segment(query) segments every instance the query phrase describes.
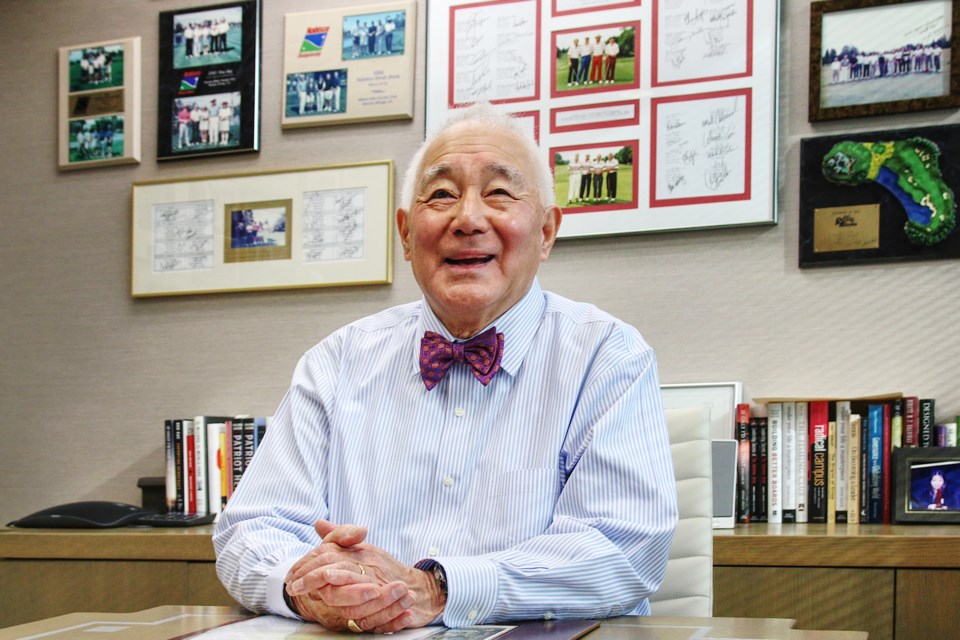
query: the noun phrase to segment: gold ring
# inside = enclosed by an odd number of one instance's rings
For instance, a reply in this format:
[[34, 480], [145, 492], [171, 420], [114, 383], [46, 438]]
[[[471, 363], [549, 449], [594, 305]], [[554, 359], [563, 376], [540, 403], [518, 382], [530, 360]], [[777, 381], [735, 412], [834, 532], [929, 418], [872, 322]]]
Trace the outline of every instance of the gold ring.
[[352, 619], [348, 619], [347, 626], [349, 630], [355, 633], [363, 633], [363, 629], [360, 628], [356, 621]]
[[361, 576], [365, 575], [365, 570], [362, 564], [358, 563], [357, 562], [360, 571], [359, 572]]

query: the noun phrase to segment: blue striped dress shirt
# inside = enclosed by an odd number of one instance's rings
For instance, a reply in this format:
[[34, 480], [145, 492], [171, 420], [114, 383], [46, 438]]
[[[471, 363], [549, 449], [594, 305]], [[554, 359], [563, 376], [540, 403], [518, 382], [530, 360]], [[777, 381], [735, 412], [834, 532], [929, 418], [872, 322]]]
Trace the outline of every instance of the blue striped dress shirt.
[[654, 352], [634, 328], [595, 308], [544, 291], [536, 280], [527, 294], [493, 324], [506, 336], [501, 372], [485, 388], [464, 365], [455, 364], [438, 386], [428, 392], [419, 375], [418, 344], [426, 329], [453, 338], [424, 301], [394, 307], [342, 327], [302, 356], [266, 436], [218, 522], [214, 537], [219, 577], [233, 597], [253, 611], [293, 615], [282, 601], [283, 578], [293, 563], [320, 543], [312, 524], [317, 518], [369, 527], [368, 540], [408, 565], [438, 562], [446, 572], [449, 592], [442, 622], [450, 627], [531, 618], [591, 618], [650, 613], [647, 598], [660, 585], [677, 519], [676, 492]]

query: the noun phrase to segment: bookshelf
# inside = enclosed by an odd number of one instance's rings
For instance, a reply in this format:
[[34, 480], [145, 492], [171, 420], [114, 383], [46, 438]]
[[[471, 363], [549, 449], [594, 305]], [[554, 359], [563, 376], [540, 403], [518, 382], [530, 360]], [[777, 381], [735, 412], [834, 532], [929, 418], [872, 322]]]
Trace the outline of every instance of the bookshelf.
[[[955, 637], [956, 616], [949, 603], [960, 601], [960, 527], [923, 525], [781, 525], [753, 524], [714, 532], [714, 617], [768, 617], [796, 619], [798, 628], [869, 631], [870, 640], [905, 640]], [[234, 604], [216, 579], [210, 525], [183, 529], [133, 528], [102, 530], [0, 530], [0, 628], [75, 611], [124, 612], [168, 604], [207, 605]]]

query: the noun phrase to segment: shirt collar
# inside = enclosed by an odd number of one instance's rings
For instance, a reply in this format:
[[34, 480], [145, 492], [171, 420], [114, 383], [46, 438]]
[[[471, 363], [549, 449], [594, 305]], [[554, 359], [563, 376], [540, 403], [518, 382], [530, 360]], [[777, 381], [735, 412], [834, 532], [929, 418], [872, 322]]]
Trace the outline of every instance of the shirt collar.
[[[526, 294], [512, 307], [503, 314], [481, 330], [478, 334], [495, 325], [498, 332], [504, 334], [504, 348], [500, 369], [512, 376], [516, 375], [532, 343], [543, 315], [546, 304], [544, 294], [536, 277]], [[422, 299], [422, 310], [415, 339], [414, 353], [410, 360], [419, 375], [419, 358], [420, 340], [426, 331], [433, 331], [452, 341], [456, 340], [437, 317], [426, 300]]]

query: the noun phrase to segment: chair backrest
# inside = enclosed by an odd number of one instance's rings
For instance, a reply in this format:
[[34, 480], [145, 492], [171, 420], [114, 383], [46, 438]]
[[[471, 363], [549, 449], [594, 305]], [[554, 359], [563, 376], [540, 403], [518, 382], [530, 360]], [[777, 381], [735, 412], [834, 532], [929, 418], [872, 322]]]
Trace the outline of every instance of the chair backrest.
[[649, 599], [653, 616], [712, 616], [713, 550], [712, 455], [709, 406], [691, 408], [665, 410], [669, 434], [678, 495], [679, 521], [670, 551], [664, 580], [659, 590]]

